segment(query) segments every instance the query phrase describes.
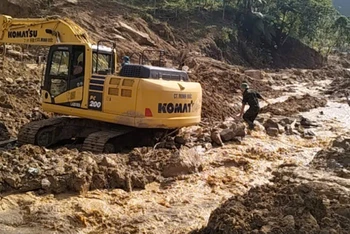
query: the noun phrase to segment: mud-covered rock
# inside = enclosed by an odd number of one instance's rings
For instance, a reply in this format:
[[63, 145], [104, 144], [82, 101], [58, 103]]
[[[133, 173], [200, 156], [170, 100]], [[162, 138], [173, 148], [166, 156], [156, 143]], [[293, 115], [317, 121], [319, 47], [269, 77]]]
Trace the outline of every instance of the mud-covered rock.
[[181, 175], [189, 174], [203, 170], [202, 169], [201, 160], [197, 150], [196, 148], [192, 148], [190, 149], [184, 149], [179, 151], [170, 158], [170, 162], [166, 165], [165, 165], [163, 170], [161, 175], [167, 178], [168, 177], [173, 177]]
[[235, 136], [235, 134], [232, 129], [223, 129], [220, 133], [220, 138], [221, 138], [223, 142], [227, 142], [233, 140]]
[[90, 153], [62, 148], [55, 150], [49, 150], [36, 146], [25, 145], [9, 151], [0, 151], [0, 162], [1, 168], [0, 179], [2, 192], [8, 192], [19, 191], [24, 192], [42, 190], [48, 193], [61, 193], [69, 191], [75, 192], [84, 193], [90, 190], [100, 189], [119, 188], [132, 191], [135, 188], [144, 189], [145, 185], [154, 181], [160, 181], [165, 177], [170, 177], [188, 174], [198, 171], [202, 169], [198, 148], [182, 148], [178, 150], [159, 149], [155, 150], [151, 148], [137, 148], [128, 154], [110, 155], [95, 155]]
[[236, 123], [232, 123], [232, 126], [231, 124], [230, 128], [233, 132], [234, 133], [234, 137], [245, 137], [246, 133], [246, 127], [244, 123], [242, 122], [238, 122]]
[[323, 107], [327, 104], [327, 100], [324, 98], [315, 97], [308, 94], [306, 94], [302, 96], [293, 96], [289, 97], [286, 101], [274, 103], [262, 108], [260, 113], [265, 113], [269, 112], [275, 115], [283, 115], [283, 116], [295, 114], [301, 112], [309, 111], [309, 110], [314, 108]]
[[350, 148], [350, 137], [340, 136], [338, 137], [333, 141], [332, 146], [333, 147], [341, 148], [345, 150], [349, 150]]
[[340, 136], [335, 139], [330, 147], [322, 150], [317, 153], [310, 164], [313, 168], [320, 169], [328, 171], [335, 172], [338, 176], [346, 178], [350, 178], [350, 138], [347, 136]]
[[340, 196], [346, 196], [349, 202], [349, 194], [341, 190], [332, 187], [310, 182], [299, 184], [293, 183], [282, 179], [282, 177], [276, 177], [271, 185], [265, 185], [250, 189], [248, 193], [242, 196], [233, 196], [211, 213], [207, 226], [191, 233], [204, 234], [255, 233], [349, 233], [350, 229], [350, 219], [348, 203], [340, 203], [336, 198]]
[[213, 132], [212, 130], [211, 136], [211, 140], [216, 144], [220, 146], [223, 146], [224, 144], [221, 138], [220, 133], [218, 130], [214, 130]]
[[258, 80], [263, 78], [262, 71], [258, 70], [247, 70], [243, 73], [246, 75]]
[[272, 127], [268, 127], [266, 130], [266, 133], [270, 136], [272, 136], [277, 137], [279, 134], [279, 129], [277, 128]]

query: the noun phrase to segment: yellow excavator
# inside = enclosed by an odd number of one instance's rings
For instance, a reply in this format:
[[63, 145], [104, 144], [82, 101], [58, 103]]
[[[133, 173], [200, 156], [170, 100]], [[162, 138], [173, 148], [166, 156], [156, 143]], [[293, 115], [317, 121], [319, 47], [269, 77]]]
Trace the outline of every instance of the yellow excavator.
[[202, 96], [202, 89], [199, 83], [189, 81], [188, 75], [185, 71], [158, 66], [139, 64], [127, 64], [120, 67], [118, 63], [115, 42], [112, 48], [102, 45], [105, 41], [94, 42], [88, 35], [86, 31], [70, 19], [57, 16], [42, 18], [13, 18], [7, 15], [0, 15], [0, 45], [11, 44], [49, 46], [49, 51], [46, 57], [46, 66], [41, 88], [41, 102], [43, 111], [59, 114], [60, 116], [28, 123], [19, 130], [17, 141], [18, 145], [31, 144], [49, 147], [63, 140], [82, 139], [82, 150], [98, 153], [107, 152], [117, 152], [118, 146], [130, 142], [142, 142], [142, 140], [149, 140], [154, 136], [162, 136], [182, 127], [198, 124], [201, 120]]

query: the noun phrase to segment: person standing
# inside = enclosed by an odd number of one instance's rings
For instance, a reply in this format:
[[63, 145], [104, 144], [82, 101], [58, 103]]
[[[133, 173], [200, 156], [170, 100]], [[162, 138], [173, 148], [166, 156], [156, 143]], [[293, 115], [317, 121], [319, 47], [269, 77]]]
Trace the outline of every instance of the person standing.
[[[241, 110], [239, 116], [239, 117], [244, 119], [248, 124], [249, 125], [249, 129], [254, 129], [254, 121], [258, 115], [260, 110], [259, 99], [263, 100], [269, 104], [270, 104], [266, 99], [262, 97], [260, 93], [252, 89], [250, 89], [248, 84], [246, 83], [242, 83], [240, 87], [243, 93], [243, 97]], [[249, 105], [249, 109], [244, 113], [245, 105], [247, 104]]]
[[124, 56], [122, 59], [122, 66], [129, 64], [130, 64], [130, 58], [128, 56]]

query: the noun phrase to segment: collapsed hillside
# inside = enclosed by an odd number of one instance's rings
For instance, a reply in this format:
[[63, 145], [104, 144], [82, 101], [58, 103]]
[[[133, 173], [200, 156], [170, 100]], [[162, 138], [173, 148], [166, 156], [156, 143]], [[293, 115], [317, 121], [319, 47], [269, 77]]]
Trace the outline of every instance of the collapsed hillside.
[[[259, 48], [249, 42], [242, 36], [223, 43], [222, 35], [224, 28], [231, 27], [233, 15], [222, 21], [222, 16], [220, 11], [193, 13], [186, 15], [179, 14], [175, 17], [167, 18], [160, 14], [154, 15], [146, 10], [135, 8], [119, 2], [103, 0], [99, 1], [85, 0], [54, 0], [49, 7], [46, 0], [36, 0], [30, 3], [22, 0], [5, 0], [0, 3], [0, 13], [10, 15], [14, 17], [33, 17], [53, 15], [57, 15], [70, 18], [87, 30], [93, 39], [106, 39], [116, 42], [119, 55], [131, 55], [134, 62], [138, 61], [137, 54], [146, 48], [163, 49], [167, 51], [170, 66], [177, 66], [183, 63], [184, 53], [194, 52], [233, 64], [237, 64], [252, 67], [289, 67], [314, 68], [322, 66], [324, 59], [314, 50], [292, 38], [288, 39], [282, 47], [277, 50], [273, 49]], [[164, 12], [165, 16], [170, 12]]]

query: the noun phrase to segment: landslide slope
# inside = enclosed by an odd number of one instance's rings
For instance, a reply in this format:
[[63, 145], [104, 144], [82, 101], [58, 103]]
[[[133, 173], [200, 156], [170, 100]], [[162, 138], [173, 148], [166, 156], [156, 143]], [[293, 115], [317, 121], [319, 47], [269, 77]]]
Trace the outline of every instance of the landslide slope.
[[[48, 7], [48, 1], [40, 0], [27, 1], [23, 0], [2, 0], [0, 4], [0, 13], [22, 18], [29, 17], [36, 17], [52, 15], [57, 15], [70, 18], [84, 28], [94, 40], [107, 39], [117, 43], [118, 56], [129, 55], [133, 63], [138, 63], [139, 55], [144, 49], [163, 49], [167, 51], [166, 62], [167, 67], [178, 67], [184, 63], [189, 66], [190, 78], [201, 83], [203, 88], [203, 117], [216, 120], [237, 114], [240, 94], [236, 92], [240, 82], [247, 80], [251, 82], [253, 87], [266, 94], [271, 90], [267, 82], [262, 79], [254, 79], [244, 75], [243, 68], [226, 64], [227, 60], [233, 61], [237, 64], [249, 64], [244, 57], [233, 48], [225, 52], [218, 47], [215, 41], [215, 36], [227, 22], [220, 22], [220, 15], [213, 15], [213, 20], [203, 20], [212, 15], [191, 15], [193, 20], [178, 17], [167, 22], [163, 22], [152, 17], [143, 10], [114, 1], [103, 0], [99, 1], [87, 0], [56, 0]], [[20, 97], [12, 94], [8, 88], [17, 89], [18, 85], [16, 79], [20, 76], [27, 82], [26, 87], [30, 87], [34, 85], [37, 89], [41, 73], [40, 69], [35, 69], [27, 74], [25, 69], [21, 69], [18, 62], [12, 59], [9, 72], [0, 75], [0, 90], [3, 96], [10, 95], [9, 98], [19, 103], [28, 96]], [[30, 102], [20, 111], [27, 112], [39, 106], [39, 97], [32, 93], [29, 97], [36, 100]], [[9, 115], [4, 120], [4, 116], [0, 117], [0, 121], [6, 121], [10, 119], [23, 125], [24, 120], [18, 121], [18, 115]], [[43, 49], [31, 46], [28, 53], [36, 54]], [[17, 125], [11, 122], [10, 131], [14, 134], [17, 130]], [[9, 113], [8, 108], [0, 107], [3, 113]], [[191, 33], [191, 27], [195, 31], [201, 31], [201, 34]], [[155, 54], [148, 57], [153, 60], [157, 58]], [[4, 81], [7, 77], [16, 82]], [[227, 57], [227, 52], [233, 55]], [[294, 48], [300, 48], [296, 44]]]

